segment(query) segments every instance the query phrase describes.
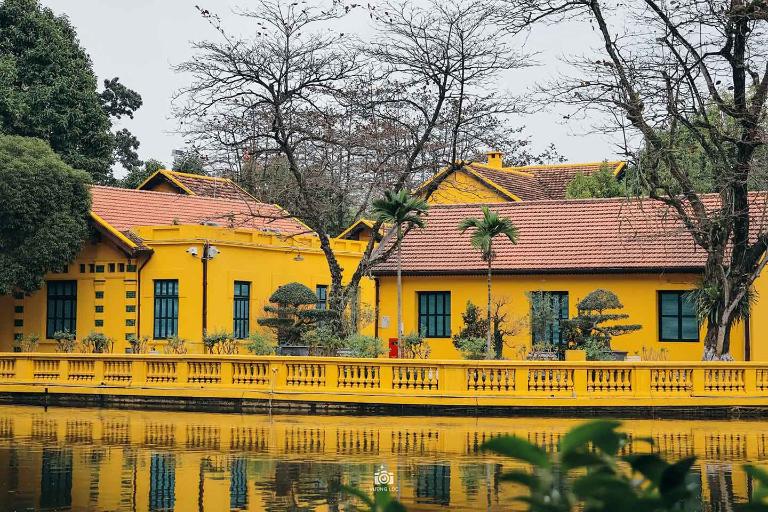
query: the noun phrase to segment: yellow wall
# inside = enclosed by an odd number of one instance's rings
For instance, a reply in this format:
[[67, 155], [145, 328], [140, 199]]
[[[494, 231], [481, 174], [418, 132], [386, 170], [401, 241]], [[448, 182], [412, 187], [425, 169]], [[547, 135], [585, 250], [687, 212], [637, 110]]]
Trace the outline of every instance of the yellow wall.
[[[202, 333], [202, 264], [199, 258], [191, 257], [185, 250], [195, 246], [201, 255], [203, 242], [206, 238], [221, 251], [208, 265], [208, 331], [232, 330], [234, 281], [251, 281], [251, 332], [258, 330], [256, 318], [260, 317], [271, 293], [279, 286], [294, 281], [302, 282], [314, 291], [317, 285], [330, 285], [330, 275], [325, 257], [317, 247], [316, 239], [309, 237], [298, 237], [294, 240], [280, 240], [276, 235], [268, 234], [259, 235], [253, 231], [200, 226], [141, 227], [136, 231], [144, 240], [153, 240], [150, 244], [155, 251], [142, 272], [140, 336], [152, 336], [153, 298], [153, 279], [179, 279], [179, 337], [200, 341]], [[348, 275], [353, 272], [360, 258], [361, 241], [334, 241], [337, 256]], [[361, 299], [362, 307], [374, 308], [373, 281], [364, 278]], [[374, 327], [370, 323], [363, 330], [371, 334]], [[299, 253], [302, 261], [295, 261]]]
[[768, 344], [764, 342], [765, 335], [768, 331], [768, 277], [764, 271], [755, 282], [754, 287], [756, 294], [757, 300], [752, 306], [750, 316], [749, 327], [751, 342], [751, 359], [757, 361], [768, 361]]
[[[657, 351], [664, 347], [669, 360], [700, 360], [703, 350], [703, 342], [659, 342], [657, 290], [688, 290], [695, 286], [697, 276], [690, 274], [632, 274], [618, 275], [606, 274], [602, 275], [572, 275], [510, 276], [498, 275], [493, 278], [493, 299], [506, 298], [510, 323], [516, 320], [522, 328], [518, 334], [507, 338], [504, 357], [510, 359], [520, 359], [519, 351], [530, 346], [531, 338], [528, 322], [529, 305], [526, 292], [540, 290], [569, 292], [569, 315], [575, 316], [577, 302], [596, 288], [604, 288], [615, 292], [625, 307], [623, 311], [631, 316], [621, 323], [642, 324], [642, 330], [614, 338], [612, 348], [619, 351], [626, 351], [631, 355], [641, 355], [643, 347]], [[463, 326], [462, 315], [469, 299], [484, 311], [486, 302], [486, 276], [403, 276], [403, 319], [405, 332], [415, 332], [418, 328], [417, 291], [451, 291], [451, 332], [456, 335]], [[395, 277], [380, 277], [380, 302], [379, 335], [383, 340], [396, 336], [396, 292]], [[450, 338], [428, 339], [433, 358], [461, 358]], [[731, 353], [736, 360], [744, 360], [744, 328], [737, 324], [731, 335]], [[753, 348], [757, 344], [755, 332], [765, 332], [763, 325], [753, 320], [751, 327]], [[764, 360], [768, 355], [767, 350], [752, 349], [752, 360]], [[703, 340], [703, 330], [699, 338]]]
[[509, 200], [493, 189], [489, 187], [474, 177], [464, 172], [454, 172], [443, 180], [427, 201], [431, 204], [450, 204], [473, 203], [489, 203], [508, 202]]
[[[129, 272], [129, 265], [136, 264], [135, 260], [129, 260], [126, 254], [105, 241], [92, 240], [86, 243], [74, 262], [67, 266], [66, 272], [49, 274], [45, 281], [62, 280], [77, 280], [77, 307], [76, 311], [78, 336], [83, 337], [91, 331], [103, 332], [119, 341], [125, 341], [125, 333], [133, 330], [125, 328], [126, 319], [135, 318], [135, 314], [125, 314], [125, 292], [136, 287], [136, 272]], [[22, 335], [35, 334], [41, 337], [40, 351], [51, 351], [55, 348], [53, 340], [46, 340], [46, 284], [42, 289], [26, 297], [0, 297], [0, 350], [11, 350], [14, 338]], [[12, 327], [10, 332], [4, 327], [10, 321], [11, 325], [15, 321], [20, 321], [24, 325]], [[104, 292], [101, 299], [96, 298], [96, 291]], [[121, 262], [124, 266], [124, 272], [117, 271]], [[114, 264], [115, 271], [110, 273], [110, 263]], [[104, 326], [96, 326], [96, 320], [102, 321]], [[102, 312], [95, 311], [97, 306], [103, 308]], [[21, 312], [15, 312], [16, 307], [21, 308]], [[84, 272], [81, 271], [81, 265], [85, 266]]]
[[156, 184], [152, 188], [147, 188], [144, 190], [151, 190], [156, 192], [179, 193], [179, 189], [173, 185], [165, 181], [163, 181]]
[[[234, 280], [251, 281], [250, 332], [258, 331], [256, 319], [261, 316], [269, 295], [279, 286], [295, 280], [313, 289], [319, 284], [330, 285], [330, 274], [316, 238], [307, 236], [286, 240], [269, 233], [209, 226], [138, 227], [137, 232], [154, 251], [149, 259], [129, 260], [125, 254], [107, 241], [88, 242], [66, 273], [49, 274], [46, 280], [77, 280], [77, 335], [79, 340], [91, 331], [102, 332], [115, 340], [115, 352], [124, 352], [128, 334], [153, 337], [154, 293], [153, 279], [179, 279], [179, 336], [192, 341], [191, 352], [202, 352], [202, 261], [186, 252], [189, 247], [196, 247], [199, 255], [206, 239], [221, 252], [208, 263], [208, 331], [224, 330], [231, 332], [233, 327]], [[37, 333], [41, 338], [40, 351], [53, 351], [55, 345], [53, 340], [45, 340], [46, 322], [46, 286], [41, 290], [21, 299], [0, 296], [0, 350], [12, 350], [14, 336]], [[353, 272], [360, 258], [362, 242], [341, 240], [332, 242], [341, 264], [349, 274]], [[373, 282], [366, 278], [362, 281], [361, 308], [373, 311]], [[373, 324], [361, 325], [363, 332], [372, 334]], [[126, 264], [126, 272], [118, 272], [120, 262]], [[23, 313], [14, 313], [14, 306], [23, 306]], [[23, 320], [23, 326], [14, 327], [14, 319]], [[103, 272], [90, 272], [91, 263], [96, 271], [103, 265]], [[115, 272], [109, 272], [109, 263], [115, 263]], [[96, 291], [103, 291], [103, 298], [96, 299]], [[135, 265], [136, 271], [130, 273], [128, 265]], [[96, 312], [97, 305], [103, 307], [103, 312]], [[96, 320], [101, 320], [104, 326], [96, 326]], [[164, 342], [156, 342], [158, 350]], [[85, 266], [85, 272], [81, 272], [81, 264]]]

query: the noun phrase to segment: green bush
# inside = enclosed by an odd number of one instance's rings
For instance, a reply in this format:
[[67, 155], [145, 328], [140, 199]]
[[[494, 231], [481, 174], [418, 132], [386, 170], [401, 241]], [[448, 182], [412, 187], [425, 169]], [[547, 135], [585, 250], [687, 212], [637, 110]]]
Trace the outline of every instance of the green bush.
[[411, 359], [425, 359], [430, 357], [431, 349], [429, 343], [416, 333], [411, 333], [404, 336], [401, 341], [403, 349], [403, 357]]
[[40, 337], [36, 334], [27, 334], [22, 337], [18, 342], [17, 346], [21, 352], [34, 352], [38, 350]]
[[148, 352], [149, 337], [145, 336], [138, 338], [134, 335], [130, 335], [127, 341], [128, 341], [131, 347], [132, 353], [137, 354], [144, 354]]
[[211, 333], [207, 333], [203, 338], [203, 344], [206, 351], [210, 353], [233, 355], [239, 353], [239, 341], [235, 339], [233, 334], [222, 330]]
[[304, 344], [308, 346], [310, 355], [336, 356], [339, 349], [343, 348], [343, 340], [339, 337], [328, 326], [322, 325], [315, 329], [304, 333], [301, 338]]
[[166, 340], [166, 344], [164, 348], [164, 353], [169, 354], [175, 354], [179, 355], [187, 353], [187, 340], [176, 336], [172, 336]]
[[56, 342], [56, 351], [63, 353], [73, 353], [77, 346], [76, 338], [75, 334], [65, 330], [63, 331], [57, 331], [53, 334], [53, 338]]
[[470, 337], [468, 338], [460, 338], [454, 341], [463, 358], [469, 360], [481, 360], [487, 358], [487, 339], [476, 337]]
[[111, 353], [114, 344], [114, 340], [101, 333], [93, 332], [93, 331], [81, 340], [81, 350], [85, 353]]
[[274, 355], [276, 351], [276, 342], [266, 335], [256, 332], [258, 333], [252, 333], [249, 337], [246, 346], [247, 350], [254, 355], [265, 356]]
[[483, 338], [487, 335], [488, 321], [483, 315], [479, 307], [470, 301], [467, 301], [465, 310], [462, 314], [463, 326], [459, 333], [452, 337], [455, 348], [459, 349], [459, 340], [471, 338]]
[[342, 348], [348, 351], [350, 357], [372, 358], [376, 358], [385, 353], [384, 344], [379, 338], [357, 334], [352, 334], [343, 341], [343, 346]]
[[[0, 296], [18, 292], [30, 293], [41, 288], [47, 272], [59, 270], [73, 261], [88, 236], [89, 212], [91, 202], [87, 175], [65, 164], [46, 142], [38, 139], [0, 134], [0, 237]], [[1, 105], [0, 122], [5, 133], [10, 128], [7, 108], [21, 108], [20, 104], [11, 107], [9, 93], [20, 92], [19, 82], [14, 86], [17, 58], [4, 46], [0, 75]], [[38, 117], [37, 113], [22, 114], [18, 111], [17, 121]], [[45, 107], [39, 115], [43, 117], [59, 117]], [[3, 25], [0, 38], [7, 41], [9, 26]], [[55, 85], [45, 85], [56, 89], [69, 80], [63, 80]], [[29, 3], [21, 9], [30, 9], [33, 3]], [[41, 63], [47, 56], [34, 59]], [[71, 117], [69, 121], [55, 124], [70, 125]], [[93, 141], [93, 147], [101, 145]]]
[[586, 354], [586, 359], [590, 361], [608, 361], [616, 359], [613, 352], [603, 339], [591, 337], [583, 342], [579, 347], [584, 350]]

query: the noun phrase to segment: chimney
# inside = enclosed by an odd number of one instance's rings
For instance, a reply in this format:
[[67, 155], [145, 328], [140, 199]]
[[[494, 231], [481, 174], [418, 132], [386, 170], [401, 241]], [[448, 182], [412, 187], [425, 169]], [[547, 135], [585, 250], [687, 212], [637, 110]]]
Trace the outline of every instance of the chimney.
[[492, 168], [499, 169], [503, 168], [503, 153], [499, 151], [491, 151], [487, 153], [487, 166]]

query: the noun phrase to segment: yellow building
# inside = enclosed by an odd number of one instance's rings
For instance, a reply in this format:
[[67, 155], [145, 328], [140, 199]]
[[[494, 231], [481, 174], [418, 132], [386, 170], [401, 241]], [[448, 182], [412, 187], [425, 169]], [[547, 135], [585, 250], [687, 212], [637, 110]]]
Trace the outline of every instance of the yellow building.
[[503, 155], [499, 152], [490, 152], [486, 163], [472, 162], [457, 169], [446, 168], [419, 186], [414, 193], [427, 197], [430, 204], [437, 204], [493, 203], [565, 199], [567, 186], [578, 174], [589, 175], [603, 168], [609, 168], [618, 179], [622, 177], [627, 163], [620, 161], [610, 161], [587, 163], [568, 163], [511, 167], [503, 165]]
[[[703, 331], [685, 294], [697, 284], [706, 257], [667, 209], [655, 201], [631, 201], [623, 199], [564, 200], [493, 203], [489, 206], [502, 216], [510, 218], [520, 231], [516, 246], [501, 236], [494, 240], [493, 299], [503, 301], [502, 312], [507, 314], [506, 330], [510, 331], [503, 354], [508, 359], [521, 359], [534, 341], [563, 343], [558, 320], [577, 315], [576, 303], [598, 287], [616, 292], [630, 318], [620, 323], [639, 324], [642, 329], [613, 339], [612, 349], [647, 359], [700, 360], [703, 352]], [[428, 212], [425, 229], [412, 229], [402, 242], [404, 332], [418, 332], [430, 342], [433, 358], [460, 358], [451, 340], [463, 327], [462, 315], [469, 300], [485, 311], [487, 264], [470, 244], [471, 229], [461, 235], [457, 224], [466, 217], [483, 217], [479, 204], [435, 205]], [[737, 324], [731, 334], [731, 353], [736, 360], [768, 360], [768, 347], [758, 341], [767, 330], [768, 300], [758, 300], [747, 328]], [[378, 303], [377, 335], [386, 338], [396, 337], [396, 301], [395, 258], [375, 267]], [[530, 293], [549, 301], [558, 317], [532, 334]], [[765, 278], [760, 278], [755, 286], [759, 294], [766, 288]]]
[[[54, 350], [53, 332], [63, 330], [75, 331], [79, 340], [93, 330], [115, 339], [114, 352], [124, 352], [129, 336], [150, 337], [151, 345], [161, 349], [163, 341], [174, 334], [191, 341], [190, 351], [200, 352], [202, 333], [223, 330], [244, 337], [255, 330], [269, 296], [279, 285], [298, 280], [318, 293], [318, 307], [325, 307], [331, 278], [316, 234], [277, 206], [259, 203], [228, 180], [160, 171], [136, 190], [92, 186], [92, 235], [73, 262], [60, 272], [47, 275], [45, 287], [31, 295], [0, 296], [0, 350], [11, 351], [15, 340], [28, 333], [41, 336], [40, 351]], [[333, 248], [343, 267], [351, 272], [356, 267], [366, 243], [352, 240], [333, 240]], [[364, 279], [360, 302], [363, 309], [374, 302], [372, 281]]]

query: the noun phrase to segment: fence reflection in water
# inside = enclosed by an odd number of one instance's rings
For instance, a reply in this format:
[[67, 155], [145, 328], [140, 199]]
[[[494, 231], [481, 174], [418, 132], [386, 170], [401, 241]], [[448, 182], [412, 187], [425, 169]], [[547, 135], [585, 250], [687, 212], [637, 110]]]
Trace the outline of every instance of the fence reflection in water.
[[[509, 499], [520, 491], [498, 480], [501, 470], [515, 465], [508, 460], [479, 452], [479, 445], [493, 436], [511, 434], [522, 436], [552, 451], [563, 434], [582, 420], [542, 418], [477, 418], [225, 415], [227, 414], [69, 409], [0, 406], [0, 509], [71, 507], [75, 509], [122, 510], [287, 510], [299, 506], [309, 510], [330, 510], [343, 499], [339, 492], [340, 483], [352, 483], [364, 489], [372, 488], [374, 471], [383, 463], [392, 473], [404, 503], [456, 510], [512, 510]], [[673, 459], [694, 455], [701, 459], [695, 470], [701, 482], [704, 510], [726, 510], [735, 499], [745, 500], [752, 485], [740, 466], [745, 461], [768, 462], [768, 421], [721, 421], [631, 420], [624, 425], [632, 438], [653, 437], [656, 449]], [[627, 452], [648, 449], [645, 443], [633, 442], [626, 447]]]

